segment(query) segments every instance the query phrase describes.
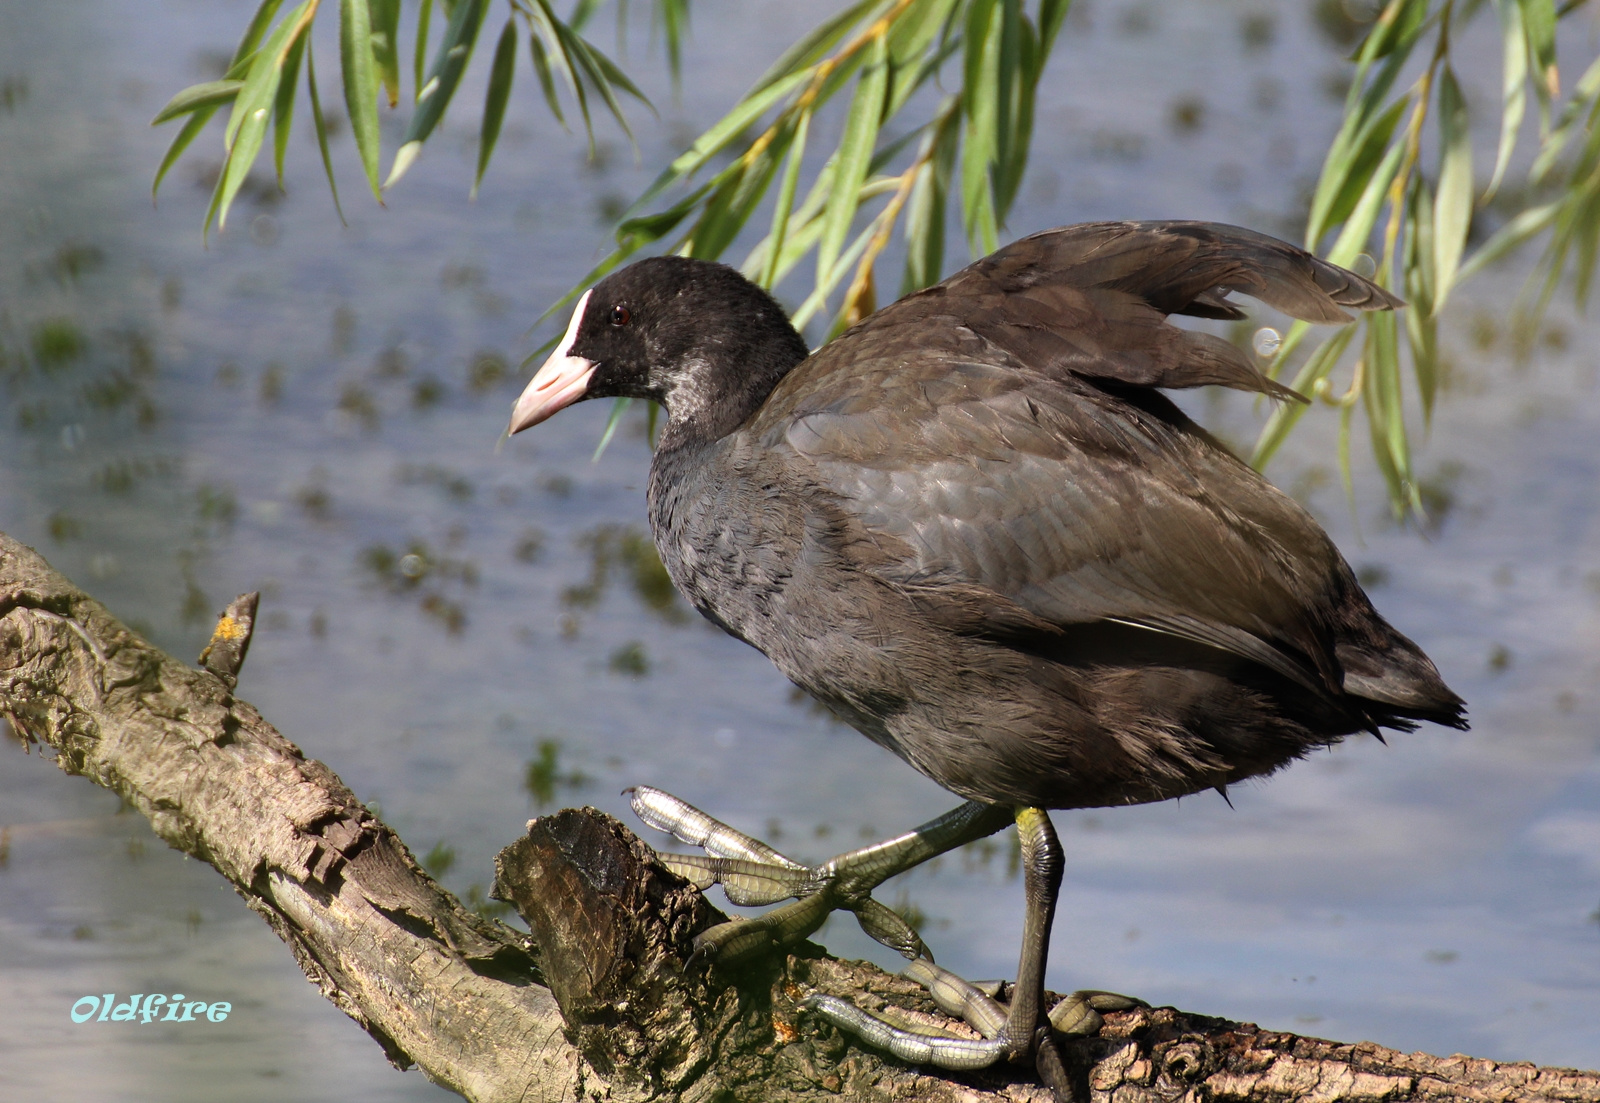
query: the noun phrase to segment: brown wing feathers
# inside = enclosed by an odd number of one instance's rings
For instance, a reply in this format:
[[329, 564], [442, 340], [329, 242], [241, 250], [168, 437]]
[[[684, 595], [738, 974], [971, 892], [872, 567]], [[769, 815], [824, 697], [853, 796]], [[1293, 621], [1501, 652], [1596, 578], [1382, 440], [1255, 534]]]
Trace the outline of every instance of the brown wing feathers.
[[921, 293], [900, 301], [864, 323], [866, 327], [932, 324], [964, 326], [1031, 369], [1049, 374], [1063, 371], [1140, 386], [1175, 388], [1218, 385], [1301, 401], [1306, 399], [1263, 375], [1245, 352], [1217, 336], [1180, 329], [1165, 322], [1171, 313], [1215, 319], [1241, 319], [1245, 314], [1226, 297], [1231, 291], [1246, 294], [1295, 317], [1319, 323], [1349, 322], [1347, 310], [1390, 309], [1404, 304], [1377, 285], [1282, 242], [1242, 228], [1196, 222], [1119, 222], [1087, 224], [1047, 231], [1020, 240]]

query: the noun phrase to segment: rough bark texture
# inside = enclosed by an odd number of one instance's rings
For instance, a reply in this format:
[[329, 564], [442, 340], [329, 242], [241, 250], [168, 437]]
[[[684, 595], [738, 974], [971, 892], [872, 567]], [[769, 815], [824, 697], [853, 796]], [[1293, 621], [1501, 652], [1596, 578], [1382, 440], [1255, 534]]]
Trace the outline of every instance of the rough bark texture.
[[[0, 712], [22, 739], [54, 747], [58, 765], [117, 792], [144, 813], [167, 843], [212, 865], [272, 927], [326, 997], [369, 1032], [397, 1066], [413, 1065], [472, 1100], [793, 1100], [831, 1096], [849, 1100], [1047, 1103], [1048, 1095], [1022, 1067], [957, 1076], [925, 1073], [870, 1052], [800, 1011], [800, 1000], [813, 990], [854, 998], [868, 1009], [943, 1024], [920, 988], [862, 963], [835, 960], [813, 945], [733, 975], [684, 973], [693, 936], [724, 917], [620, 824], [591, 808], [541, 818], [497, 860], [497, 894], [519, 906], [533, 937], [470, 913], [422, 872], [404, 845], [324, 765], [307, 758], [231, 690], [249, 642], [255, 605], [248, 595], [228, 608], [199, 670], [145, 643], [31, 551], [0, 534]], [[1068, 1047], [1082, 1097], [1100, 1101], [1556, 1100], [1600, 1103], [1600, 1074], [1327, 1042], [1162, 1008], [1110, 1015], [1100, 1036]]]

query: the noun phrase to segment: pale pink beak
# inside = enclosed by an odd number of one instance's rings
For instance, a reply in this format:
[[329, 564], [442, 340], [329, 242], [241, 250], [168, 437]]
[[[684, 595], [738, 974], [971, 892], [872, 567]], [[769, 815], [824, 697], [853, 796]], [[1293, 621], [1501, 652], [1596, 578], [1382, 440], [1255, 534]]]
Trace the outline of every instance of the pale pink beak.
[[592, 289], [584, 293], [577, 303], [567, 330], [557, 348], [540, 368], [515, 403], [507, 435], [515, 434], [539, 423], [584, 397], [591, 377], [596, 367], [595, 362], [571, 354]]

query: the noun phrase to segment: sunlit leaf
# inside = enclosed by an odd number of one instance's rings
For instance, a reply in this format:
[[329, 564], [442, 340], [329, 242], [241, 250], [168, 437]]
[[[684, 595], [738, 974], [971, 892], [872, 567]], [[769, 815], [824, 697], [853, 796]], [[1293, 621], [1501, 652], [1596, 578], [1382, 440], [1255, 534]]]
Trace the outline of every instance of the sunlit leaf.
[[307, 74], [309, 103], [312, 111], [314, 126], [322, 162], [336, 212], [342, 224], [345, 222], [339, 198], [329, 147], [325, 116], [322, 108], [315, 75], [314, 60], [314, 49], [309, 34], [307, 40]]
[[267, 30], [280, 7], [282, 0], [262, 0], [246, 29], [231, 59], [230, 69], [254, 52]]
[[1542, 127], [1547, 129], [1550, 105], [1559, 94], [1559, 79], [1556, 50], [1556, 13], [1554, 0], [1517, 0], [1522, 10], [1522, 18], [1533, 75], [1533, 85], [1540, 101]]
[[368, 0], [341, 0], [340, 39], [344, 95], [352, 133], [373, 195], [382, 201], [378, 174], [380, 141], [377, 105], [379, 78], [373, 55]]
[[399, 35], [400, 0], [368, 0], [372, 50], [379, 77], [386, 92], [389, 106], [393, 108], [398, 105], [400, 88]]
[[844, 133], [835, 156], [835, 187], [826, 211], [821, 240], [818, 249], [818, 284], [822, 283], [833, 268], [857, 210], [856, 195], [866, 176], [880, 126], [888, 75], [886, 42], [882, 36], [873, 42], [867, 68], [862, 72], [846, 119]]
[[1559, 214], [1561, 204], [1557, 200], [1521, 212], [1499, 229], [1463, 263], [1458, 274], [1458, 280], [1465, 280], [1501, 259], [1549, 227]]
[[198, 135], [219, 108], [213, 106], [199, 109], [188, 119], [173, 140], [159, 165], [152, 184], [152, 199], [154, 200], [163, 179], [171, 167]]
[[1497, 192], [1511, 157], [1525, 112], [1529, 49], [1522, 20], [1522, 9], [1519, 0], [1493, 0], [1501, 21], [1502, 44], [1502, 115], [1501, 132], [1495, 163], [1485, 195], [1489, 197]]
[[[470, 55], [487, 8], [487, 0], [457, 0], [433, 63], [419, 92], [415, 109], [384, 186], [393, 186], [414, 162], [422, 144], [437, 125], [457, 87]], [[371, 175], [376, 190], [376, 170], [374, 165]]]
[[1442, 68], [1439, 87], [1440, 166], [1436, 191], [1434, 237], [1434, 309], [1442, 307], [1453, 284], [1472, 218], [1474, 196], [1471, 133], [1466, 104], [1450, 65]]
[[[1312, 393], [1317, 383], [1331, 372], [1351, 342], [1359, 327], [1353, 324], [1343, 327], [1326, 338], [1293, 379], [1290, 387], [1303, 395]], [[1274, 409], [1257, 440], [1250, 462], [1257, 470], [1264, 469], [1301, 418], [1311, 407], [1297, 402], [1283, 402]], [[1306, 323], [1298, 322], [1291, 329], [1291, 336], [1298, 327], [1299, 337], [1310, 331]]]
[[775, 287], [777, 270], [793, 209], [795, 195], [809, 135], [810, 112], [801, 112], [791, 141], [776, 203], [769, 238], [768, 259], [758, 282], [769, 290]]
[[309, 39], [309, 32], [297, 36], [284, 62], [282, 75], [274, 101], [273, 115], [274, 137], [274, 163], [276, 179], [280, 189], [284, 188], [284, 162], [292, 126], [295, 95], [301, 59]]
[[184, 114], [188, 114], [208, 107], [214, 109], [233, 101], [244, 84], [244, 80], [229, 80], [225, 79], [191, 86], [177, 93], [158, 113], [151, 121], [152, 126], [159, 125]]
[[967, 123], [964, 135], [961, 164], [962, 210], [970, 246], [974, 254], [986, 254], [998, 248], [998, 217], [995, 209], [991, 175], [998, 145], [999, 95], [999, 5], [974, 3], [968, 6], [964, 46], [964, 106]]
[[772, 84], [808, 69], [819, 61], [842, 40], [844, 36], [872, 10], [882, 6], [884, 0], [860, 0], [826, 20], [787, 49], [757, 81], [746, 96], [753, 97], [769, 88]]
[[1364, 127], [1352, 137], [1349, 151], [1336, 162], [1331, 155], [1313, 200], [1306, 240], [1308, 247], [1314, 247], [1329, 229], [1344, 222], [1350, 215], [1385, 156], [1397, 125], [1407, 106], [1406, 100], [1400, 99], [1381, 112], [1371, 116]]
[[295, 45], [308, 31], [315, 11], [314, 0], [305, 0], [277, 26], [254, 58], [244, 84], [235, 98], [231, 117], [225, 132], [225, 143], [228, 151], [206, 218], [207, 228], [214, 219], [221, 230], [225, 228], [227, 215], [233, 200], [248, 174], [263, 142], [289, 54]]
[[1398, 517], [1408, 508], [1420, 513], [1420, 502], [1412, 475], [1409, 441], [1405, 425], [1398, 345], [1397, 320], [1392, 312], [1378, 312], [1368, 316], [1366, 327], [1367, 337], [1363, 357], [1367, 377], [1363, 392], [1374, 456], [1388, 486], [1392, 507]]
[[925, 149], [919, 156], [925, 156], [928, 164], [916, 182], [907, 205], [904, 233], [907, 250], [901, 293], [906, 294], [937, 282], [942, 277], [945, 239], [946, 201], [959, 139], [958, 114], [954, 97], [948, 97], [942, 108], [941, 121], [924, 137]]
[[514, 19], [508, 19], [497, 44], [490, 75], [482, 120], [477, 168], [472, 193], [475, 198], [499, 135], [513, 82], [516, 45], [516, 28]]
[[552, 114], [561, 125], [566, 129], [566, 121], [561, 108], [549, 60], [543, 43], [538, 33], [530, 33], [529, 42], [531, 59], [546, 102]]
[[431, 20], [434, 0], [421, 0], [419, 9], [417, 29], [414, 44], [412, 60], [414, 87], [414, 99], [419, 98], [425, 82], [425, 72]]

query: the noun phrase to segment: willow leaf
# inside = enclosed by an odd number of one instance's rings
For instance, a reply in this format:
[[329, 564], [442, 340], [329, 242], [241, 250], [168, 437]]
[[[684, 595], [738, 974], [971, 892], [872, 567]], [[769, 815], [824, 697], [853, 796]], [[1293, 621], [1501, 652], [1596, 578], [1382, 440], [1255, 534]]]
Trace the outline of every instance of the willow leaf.
[[225, 228], [227, 214], [261, 147], [290, 51], [309, 30], [314, 0], [305, 1], [281, 21], [255, 56], [244, 84], [235, 99], [225, 138], [228, 151], [205, 221], [206, 229], [215, 220], [220, 230]]
[[529, 42], [531, 59], [546, 102], [552, 114], [565, 130], [567, 128], [565, 118], [560, 105], [548, 56], [540, 36], [535, 32], [529, 32]]
[[419, 98], [423, 86], [430, 27], [434, 0], [421, 0], [418, 16], [418, 22], [412, 57], [414, 88], [414, 98]]
[[1493, 0], [1501, 22], [1502, 42], [1502, 123], [1495, 164], [1485, 194], [1486, 200], [1497, 192], [1510, 160], [1525, 113], [1529, 50], [1522, 18], [1522, 9], [1518, 0]]
[[1372, 115], [1365, 126], [1354, 137], [1347, 156], [1337, 161], [1330, 155], [1313, 201], [1306, 239], [1308, 247], [1313, 247], [1329, 229], [1347, 220], [1383, 159], [1407, 103], [1406, 99], [1398, 99], [1382, 112]]
[[1555, 30], [1557, 18], [1554, 0], [1517, 0], [1522, 10], [1522, 17], [1533, 76], [1533, 85], [1541, 105], [1541, 129], [1547, 131], [1550, 105], [1559, 94], [1559, 77], [1557, 65]]
[[346, 223], [337, 191], [337, 186], [330, 153], [325, 118], [321, 104], [314, 68], [314, 49], [309, 34], [307, 40], [307, 66], [308, 96], [321, 158], [336, 212], [342, 224]]
[[869, 13], [884, 5], [884, 0], [861, 0], [826, 20], [788, 48], [755, 83], [745, 97], [753, 97], [779, 81], [792, 77], [797, 73], [809, 70], [818, 62], [856, 25]]
[[[1295, 377], [1291, 385], [1293, 390], [1309, 395], [1317, 382], [1328, 375], [1348, 347], [1358, 328], [1353, 324], [1345, 326], [1325, 339]], [[1251, 465], [1259, 470], [1264, 469], [1309, 407], [1304, 403], [1286, 402], [1276, 407], [1261, 432], [1250, 459]], [[1310, 331], [1305, 322], [1296, 322], [1300, 335]]]
[[964, 86], [966, 124], [961, 161], [962, 211], [970, 248], [976, 254], [986, 254], [998, 248], [998, 229], [991, 175], [995, 158], [999, 112], [999, 36], [996, 24], [1000, 17], [999, 9], [993, 4], [973, 3], [968, 6], [964, 46]]
[[1396, 318], [1392, 312], [1377, 312], [1367, 318], [1367, 337], [1363, 357], [1366, 378], [1362, 393], [1365, 404], [1374, 456], [1387, 484], [1394, 512], [1401, 517], [1408, 508], [1421, 512], [1420, 503], [1412, 475], [1409, 446], [1404, 416]]
[[379, 126], [377, 108], [379, 78], [373, 55], [368, 0], [341, 0], [340, 39], [344, 95], [352, 134], [373, 195], [381, 200], [379, 177]]
[[811, 116], [809, 111], [802, 111], [796, 123], [774, 209], [769, 239], [770, 243], [768, 263], [763, 267], [758, 283], [769, 290], [775, 287], [777, 267], [788, 230], [800, 173], [807, 145]]
[[152, 199], [154, 200], [164, 177], [176, 161], [198, 135], [219, 108], [215, 106], [197, 109], [185, 123], [173, 140], [159, 165], [152, 184]]
[[294, 103], [300, 63], [310, 36], [306, 33], [297, 36], [285, 59], [282, 77], [274, 100], [273, 115], [274, 137], [274, 163], [276, 179], [281, 191], [284, 187], [284, 163], [293, 120]]
[[262, 0], [246, 29], [231, 59], [230, 69], [237, 65], [254, 52], [272, 22], [273, 18], [281, 6], [282, 0]]
[[632, 206], [630, 213], [641, 210], [672, 185], [690, 176], [775, 105], [809, 79], [810, 73], [800, 71], [749, 95], [721, 119], [698, 137], [688, 150], [678, 156], [657, 178]]
[[[468, 61], [487, 8], [487, 0], [457, 0], [427, 79], [419, 92], [416, 108], [383, 187], [392, 186], [404, 175], [414, 161], [423, 143], [441, 119], [456, 89]], [[376, 190], [376, 162], [369, 172]]]
[[391, 109], [398, 105], [400, 88], [399, 35], [400, 0], [368, 0], [372, 48], [374, 60]]
[[844, 133], [835, 156], [835, 187], [827, 208], [818, 253], [818, 284], [823, 283], [833, 268], [858, 208], [857, 194], [867, 174], [880, 126], [888, 75], [886, 41], [881, 35], [872, 45], [870, 61], [861, 76], [845, 122]]
[[1417, 379], [1425, 420], [1431, 423], [1439, 376], [1437, 338], [1437, 288], [1435, 231], [1436, 217], [1432, 194], [1419, 175], [1413, 175], [1407, 189], [1406, 218], [1408, 234], [1402, 268], [1409, 307], [1403, 317], [1410, 349], [1413, 371]]
[[516, 45], [516, 27], [514, 18], [508, 18], [498, 42], [493, 60], [481, 124], [478, 163], [471, 195], [475, 198], [499, 135], [513, 82]]
[[244, 84], [243, 80], [224, 79], [191, 86], [180, 91], [165, 105], [151, 121], [153, 127], [185, 114], [190, 114], [205, 108], [214, 110], [222, 105], [233, 101]]
[[1496, 262], [1550, 226], [1560, 213], [1561, 201], [1552, 202], [1522, 211], [1498, 230], [1464, 262], [1458, 274], [1458, 281], [1467, 279]]
[[1450, 65], [1442, 68], [1439, 85], [1440, 164], [1435, 207], [1434, 240], [1434, 310], [1442, 307], [1453, 285], [1472, 218], [1474, 196], [1471, 133], [1466, 103]]
[[948, 97], [935, 127], [924, 137], [926, 164], [909, 196], [904, 233], [907, 251], [901, 294], [908, 294], [937, 282], [942, 275], [945, 240], [945, 223], [948, 191], [959, 137], [958, 113], [952, 110], [954, 98]]

